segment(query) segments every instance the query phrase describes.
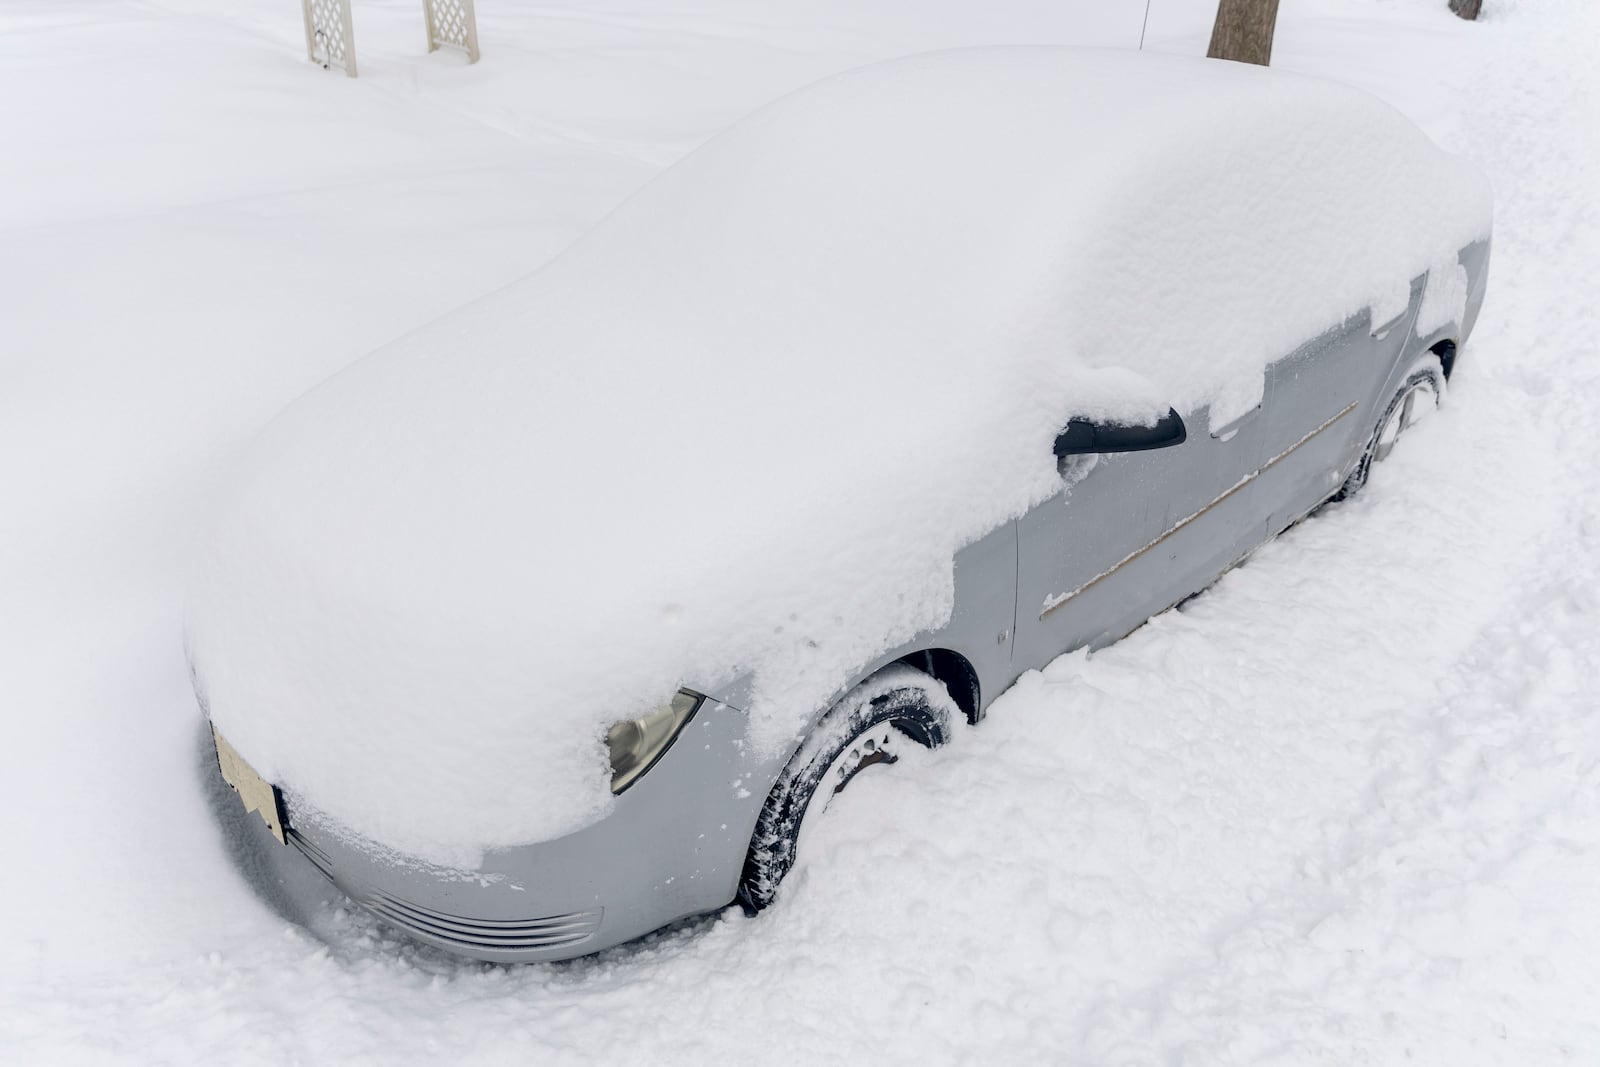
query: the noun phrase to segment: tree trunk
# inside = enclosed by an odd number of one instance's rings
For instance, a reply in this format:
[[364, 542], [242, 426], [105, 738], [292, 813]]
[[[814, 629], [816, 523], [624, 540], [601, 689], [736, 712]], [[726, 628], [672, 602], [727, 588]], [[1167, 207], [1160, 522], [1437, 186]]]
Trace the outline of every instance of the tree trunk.
[[1460, 17], [1467, 20], [1476, 20], [1480, 11], [1482, 0], [1449, 0], [1449, 8]]
[[1272, 44], [1279, 0], [1220, 0], [1219, 6], [1207, 55], [1212, 58], [1266, 65], [1270, 63]]

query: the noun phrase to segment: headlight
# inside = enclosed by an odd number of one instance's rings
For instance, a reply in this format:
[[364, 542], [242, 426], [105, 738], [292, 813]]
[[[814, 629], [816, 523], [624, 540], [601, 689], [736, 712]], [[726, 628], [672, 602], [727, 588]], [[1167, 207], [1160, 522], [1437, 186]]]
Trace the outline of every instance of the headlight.
[[606, 737], [613, 774], [611, 788], [614, 795], [622, 792], [649, 769], [669, 747], [705, 698], [697, 694], [681, 689], [670, 703], [657, 711], [639, 718], [619, 722], [610, 727]]

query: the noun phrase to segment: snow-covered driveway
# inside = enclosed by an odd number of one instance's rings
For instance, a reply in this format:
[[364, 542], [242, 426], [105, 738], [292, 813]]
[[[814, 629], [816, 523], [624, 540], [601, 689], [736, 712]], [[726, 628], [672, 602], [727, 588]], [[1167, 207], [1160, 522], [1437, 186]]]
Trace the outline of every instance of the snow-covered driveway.
[[[640, 183], [741, 112], [818, 75], [883, 56], [960, 43], [1135, 42], [1142, 12], [1133, 4], [906, 2], [482, 5], [483, 64], [420, 55], [420, 16], [411, 0], [355, 5], [363, 76], [352, 83], [303, 64], [295, 5], [276, 0], [12, 0], [0, 13], [0, 833], [0, 1062], [350, 1063], [895, 1059], [1099, 1063], [1578, 1063], [1600, 1061], [1600, 908], [1600, 481], [1594, 277], [1600, 266], [1600, 13], [1582, 0], [1489, 0], [1482, 23], [1462, 25], [1436, 0], [1292, 0], [1284, 5], [1276, 63], [1369, 86], [1488, 170], [1499, 201], [1489, 300], [1444, 412], [1408, 441], [1365, 496], [1297, 527], [1203, 596], [1092, 658], [1073, 655], [1024, 680], [957, 744], [852, 786], [781, 904], [754, 922], [734, 912], [572, 965], [504, 968], [464, 964], [411, 947], [357, 916], [325, 914], [314, 938], [263, 904], [229, 858], [200, 788], [201, 747], [179, 642], [183, 561], [208, 485], [231, 451], [283, 403], [370, 348], [538, 265]], [[1210, 3], [1154, 0], [1148, 47], [1201, 51]]]

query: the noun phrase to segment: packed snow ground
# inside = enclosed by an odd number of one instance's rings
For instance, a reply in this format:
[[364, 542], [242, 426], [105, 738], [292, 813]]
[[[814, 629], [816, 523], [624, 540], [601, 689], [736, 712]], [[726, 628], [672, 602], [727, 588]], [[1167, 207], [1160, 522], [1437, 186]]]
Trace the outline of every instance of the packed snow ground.
[[[1306, 521], [1202, 596], [1093, 658], [1072, 655], [1025, 679], [956, 744], [851, 786], [776, 908], [752, 922], [734, 911], [586, 961], [515, 969], [468, 965], [410, 946], [356, 915], [324, 914], [314, 935], [281, 919], [232, 864], [201, 787], [202, 748], [178, 639], [182, 572], [212, 478], [279, 406], [374, 346], [540, 264], [650, 175], [744, 111], [818, 75], [888, 55], [962, 43], [1135, 42], [1138, 16], [1052, 2], [582, 5], [482, 12], [483, 64], [419, 55], [420, 18], [411, 2], [357, 4], [362, 77], [352, 82], [304, 66], [294, 4], [33, 0], [0, 14], [0, 565], [1, 834], [0, 1059], [6, 1062], [479, 1062], [889, 1059], [1108, 1063], [1550, 1063], [1600, 1060], [1600, 909], [1600, 700], [1600, 481], [1593, 279], [1600, 264], [1600, 73], [1588, 53], [1600, 16], [1585, 0], [1491, 0], [1479, 25], [1460, 24], [1435, 0], [1290, 0], [1283, 9], [1276, 64], [1370, 87], [1487, 169], [1498, 193], [1489, 300], [1443, 412], [1405, 442], [1363, 498]], [[1207, 2], [1155, 0], [1147, 47], [1193, 54], [1204, 47]]]

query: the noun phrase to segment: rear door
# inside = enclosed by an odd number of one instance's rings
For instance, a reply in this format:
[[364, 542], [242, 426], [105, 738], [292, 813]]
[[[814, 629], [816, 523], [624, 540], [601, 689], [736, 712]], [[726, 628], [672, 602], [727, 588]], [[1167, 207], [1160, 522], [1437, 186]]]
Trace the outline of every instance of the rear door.
[[1366, 310], [1325, 332], [1269, 367], [1265, 416], [1265, 457], [1258, 481], [1269, 515], [1269, 533], [1276, 534], [1333, 495], [1363, 447], [1375, 417], [1374, 406], [1406, 342], [1422, 288], [1414, 284], [1408, 308], [1391, 321], [1374, 326]]

